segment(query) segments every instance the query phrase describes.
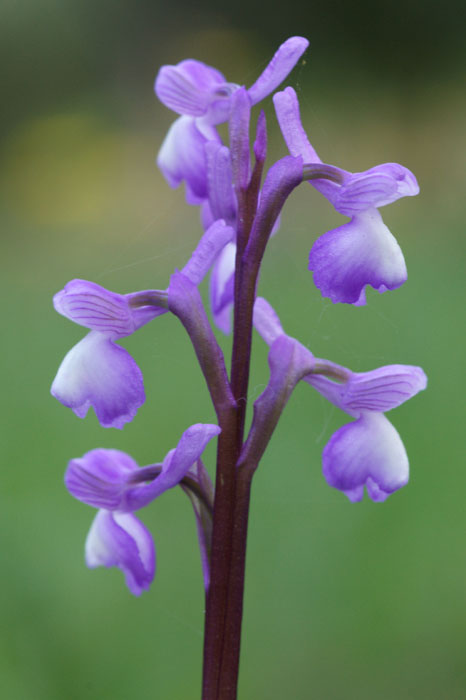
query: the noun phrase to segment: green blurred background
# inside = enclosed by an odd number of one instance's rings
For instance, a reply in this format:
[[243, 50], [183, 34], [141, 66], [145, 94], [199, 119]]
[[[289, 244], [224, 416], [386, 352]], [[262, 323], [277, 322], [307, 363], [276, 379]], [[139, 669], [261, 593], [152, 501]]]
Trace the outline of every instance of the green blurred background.
[[[346, 418], [304, 385], [295, 392], [257, 474], [252, 501], [240, 690], [241, 700], [374, 700], [459, 700], [465, 697], [465, 488], [462, 374], [464, 286], [463, 274], [465, 61], [459, 2], [289, 2], [264, 6], [255, 0], [230, 4], [115, 0], [2, 0], [0, 54], [3, 70], [0, 180], [2, 212], [2, 469], [0, 538], [3, 567], [0, 613], [0, 690], [8, 700], [138, 699], [190, 700], [199, 696], [203, 618], [202, 585], [193, 516], [185, 496], [173, 490], [141, 514], [156, 539], [159, 568], [151, 591], [136, 599], [128, 594], [119, 570], [86, 570], [82, 545], [94, 513], [68, 495], [61, 479], [68, 460], [98, 446], [125, 449], [142, 465], [162, 459], [188, 425], [214, 418], [190, 345], [175, 319], [166, 316], [124, 341], [144, 372], [148, 400], [124, 431], [101, 429], [93, 414], [81, 421], [48, 395], [60, 359], [84, 332], [52, 311], [51, 296], [73, 277], [88, 278], [118, 292], [165, 286], [173, 268], [184, 264], [200, 234], [197, 211], [184, 204], [183, 190], [169, 191], [153, 161], [173, 116], [153, 96], [152, 83], [159, 66], [193, 56], [217, 67], [234, 82], [251, 84], [282, 40], [295, 33], [310, 37], [311, 48], [288, 81], [298, 90], [309, 137], [324, 160], [357, 172], [384, 161], [402, 162], [417, 174], [422, 194], [383, 209], [384, 219], [404, 249], [410, 279], [401, 289], [385, 295], [369, 292], [367, 308], [340, 307], [321, 299], [306, 268], [309, 248], [315, 237], [342, 221], [308, 186], [293, 194], [265, 258], [260, 290], [278, 310], [287, 329], [318, 354], [361, 371], [391, 363], [420, 364], [429, 375], [430, 389], [389, 415], [407, 445], [412, 471], [410, 485], [379, 506], [366, 500], [356, 506], [324, 483], [320, 463], [322, 447]], [[265, 348], [256, 338], [251, 400], [260, 393], [268, 377]], [[286, 153], [268, 100], [270, 155]], [[214, 453], [210, 448], [206, 458], [212, 473]]]

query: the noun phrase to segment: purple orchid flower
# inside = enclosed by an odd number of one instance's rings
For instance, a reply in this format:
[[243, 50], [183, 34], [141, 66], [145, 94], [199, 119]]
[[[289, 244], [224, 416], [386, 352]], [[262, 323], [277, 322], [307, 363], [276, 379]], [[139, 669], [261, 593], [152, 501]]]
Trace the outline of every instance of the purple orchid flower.
[[[168, 311], [168, 292], [164, 290], [149, 290], [123, 295], [112, 292], [92, 282], [81, 280], [73, 280], [54, 296], [54, 306], [57, 311], [76, 323], [90, 329], [90, 333], [69, 351], [60, 366], [51, 388], [51, 394], [81, 418], [85, 417], [91, 405], [94, 409], [102, 427], [123, 428], [124, 424], [132, 420], [145, 399], [142, 372], [128, 352], [114, 342], [129, 335], [152, 320]], [[219, 219], [206, 231], [182, 272], [195, 285], [199, 284], [217, 259], [219, 253], [234, 236], [234, 230]]]
[[[99, 509], [86, 540], [85, 557], [87, 565], [92, 568], [102, 565], [108, 567], [116, 566], [123, 571], [128, 587], [133, 594], [138, 595], [149, 588], [155, 573], [155, 549], [150, 532], [132, 513], [146, 506], [167, 490], [179, 484], [194, 469], [190, 480], [200, 484], [200, 498], [198, 489], [192, 498], [198, 525], [204, 576], [208, 580], [208, 558], [206, 552], [208, 545], [200, 520], [203, 514], [201, 505], [202, 493], [206, 491], [208, 475], [198, 463], [207, 443], [221, 431], [215, 424], [196, 424], [187, 429], [183, 434], [176, 448], [168, 453], [162, 463], [141, 468], [128, 454], [117, 450], [105, 449], [92, 450], [79, 459], [71, 460], [65, 475], [65, 484], [70, 493], [79, 500]], [[188, 483], [183, 488], [190, 489]]]
[[[219, 71], [199, 61], [188, 59], [175, 66], [162, 66], [154, 83], [156, 95], [165, 106], [181, 115], [170, 128], [157, 157], [157, 164], [170, 186], [175, 188], [184, 180], [186, 184], [186, 199], [189, 204], [200, 204], [207, 196], [207, 163], [205, 149], [207, 143], [221, 141], [215, 126], [228, 120], [231, 114], [235, 93], [241, 89], [239, 85], [228, 82]], [[281, 45], [268, 65], [253, 85], [245, 93], [249, 105], [257, 104], [274, 90], [286, 78], [308, 46], [308, 41], [301, 37], [292, 37]]]
[[60, 366], [51, 388], [52, 395], [82, 418], [87, 414], [89, 407], [93, 406], [99, 421], [105, 427], [122, 428], [125, 423], [132, 420], [138, 409], [145, 401], [142, 373], [136, 363], [125, 349], [115, 344], [115, 340], [125, 337], [160, 314], [166, 313], [166, 309], [154, 306], [133, 306], [139, 296], [133, 294], [125, 295], [115, 294], [94, 283], [83, 280], [73, 280], [54, 296], [53, 302], [56, 310], [71, 320], [90, 329], [90, 333], [68, 352]]
[[[313, 244], [309, 259], [309, 269], [314, 271], [314, 282], [321, 292], [335, 303], [341, 302], [359, 305], [365, 304], [365, 286], [369, 284], [381, 293], [401, 286], [407, 279], [406, 265], [399, 245], [382, 220], [378, 208], [405, 196], [418, 195], [419, 189], [415, 176], [407, 169], [397, 163], [386, 163], [361, 173], [353, 173], [337, 168], [340, 184], [326, 180], [313, 179], [310, 183], [323, 194], [340, 213], [352, 217], [349, 222], [324, 234]], [[298, 99], [294, 90], [289, 87], [273, 96], [277, 117], [285, 140], [292, 155], [302, 155], [305, 164], [313, 164], [322, 162], [307, 137], [301, 123]]]
[[[332, 437], [323, 451], [323, 473], [329, 485], [342, 491], [354, 502], [362, 500], [365, 485], [372, 501], [383, 501], [392, 493], [406, 484], [409, 477], [409, 464], [405, 448], [397, 431], [384, 415], [388, 411], [400, 405], [426, 387], [427, 383], [426, 375], [420, 367], [405, 365], [388, 365], [365, 373], [356, 373], [326, 360], [315, 358], [307, 351], [308, 357], [304, 354], [302, 345], [294, 341], [299, 347], [299, 353], [294, 353], [299, 362], [313, 365], [313, 370], [302, 378], [338, 407], [357, 420], [340, 428]], [[278, 316], [265, 299], [257, 298], [254, 311], [254, 325], [273, 352], [275, 345], [283, 338], [290, 338], [284, 332]]]
[[[165, 106], [179, 114], [198, 118], [204, 117], [209, 124], [219, 124], [229, 119], [231, 108], [231, 98], [240, 86], [234, 83], [227, 82], [223, 75], [215, 69], [197, 60], [188, 59], [174, 66], [170, 65], [162, 67], [157, 76], [154, 87], [156, 95]], [[251, 104], [256, 104], [273, 92], [288, 75], [309, 45], [308, 39], [296, 36], [290, 38], [281, 45], [265, 69], [256, 81], [247, 91]]]

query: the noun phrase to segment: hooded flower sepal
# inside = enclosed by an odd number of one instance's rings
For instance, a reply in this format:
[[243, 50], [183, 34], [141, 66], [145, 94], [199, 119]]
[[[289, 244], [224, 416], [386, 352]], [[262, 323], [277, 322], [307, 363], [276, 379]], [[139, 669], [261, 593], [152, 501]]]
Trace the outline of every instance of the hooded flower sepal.
[[100, 566], [120, 568], [124, 574], [126, 583], [131, 593], [138, 596], [144, 591], [148, 590], [155, 574], [156, 559], [154, 546], [151, 534], [139, 519], [130, 513], [114, 512], [106, 510], [99, 510], [92, 524], [86, 540], [85, 549], [85, 560], [88, 567], [93, 568]]
[[[157, 163], [169, 185], [175, 187], [185, 180], [187, 202], [194, 205], [201, 204], [208, 196], [208, 170], [205, 149], [209, 142], [221, 142], [215, 126], [229, 120], [237, 91], [241, 89], [239, 85], [227, 81], [219, 71], [199, 61], [189, 59], [176, 64], [161, 67], [155, 82], [156, 95], [164, 105], [181, 115], [170, 128], [157, 157]], [[292, 37], [281, 45], [266, 68], [249, 90], [242, 89], [249, 105], [254, 105], [272, 92], [287, 76], [308, 46], [308, 41], [301, 37]]]
[[[219, 71], [197, 60], [187, 59], [176, 65], [163, 66], [158, 73], [155, 83], [155, 92], [160, 101], [166, 106], [179, 114], [199, 118], [210, 124], [218, 124], [228, 120], [231, 110], [231, 99], [240, 86], [227, 81]], [[257, 80], [247, 91], [251, 104], [256, 104], [273, 92], [292, 70], [310, 43], [304, 37], [291, 37], [282, 44]]]

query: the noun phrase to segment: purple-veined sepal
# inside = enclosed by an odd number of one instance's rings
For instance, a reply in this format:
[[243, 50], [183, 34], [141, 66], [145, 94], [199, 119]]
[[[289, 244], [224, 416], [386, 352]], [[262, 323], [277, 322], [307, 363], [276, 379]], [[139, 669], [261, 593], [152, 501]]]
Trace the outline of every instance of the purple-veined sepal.
[[328, 374], [342, 378], [337, 382], [320, 374], [311, 374], [304, 379], [329, 400], [350, 415], [359, 416], [363, 411], [381, 412], [385, 413], [397, 407], [427, 387], [427, 378], [421, 367], [406, 365], [388, 365], [366, 372], [352, 372], [347, 369], [326, 361], [316, 360], [316, 367], [323, 369], [328, 365]]
[[346, 173], [343, 184], [336, 191], [332, 202], [336, 210], [345, 215], [350, 216], [374, 208], [379, 208], [406, 196], [416, 196], [419, 192], [419, 187], [416, 178], [411, 171], [397, 163], [385, 163], [360, 173]]
[[159, 70], [154, 87], [156, 95], [165, 106], [181, 115], [188, 115], [192, 117], [199, 117], [205, 115], [212, 102], [224, 99], [228, 99], [235, 86], [226, 83], [224, 76], [214, 68], [194, 59], [187, 59], [176, 65], [166, 65]]
[[126, 493], [132, 478], [140, 471], [138, 464], [127, 454], [121, 451], [112, 449], [99, 448], [90, 451], [81, 457], [70, 461], [67, 468], [64, 481], [67, 489], [77, 499], [91, 506], [108, 510], [125, 510], [122, 507], [126, 500]]
[[[59, 313], [77, 324], [102, 334], [108, 338], [115, 339], [127, 336], [159, 315], [166, 313], [166, 309], [153, 304], [149, 306], [138, 302], [138, 297], [147, 293], [140, 292], [124, 295], [112, 292], [93, 282], [80, 279], [73, 279], [53, 297], [54, 308]], [[155, 296], [159, 290], [154, 290], [150, 292]], [[159, 295], [164, 294], [160, 290]], [[159, 301], [163, 303], [161, 296]]]

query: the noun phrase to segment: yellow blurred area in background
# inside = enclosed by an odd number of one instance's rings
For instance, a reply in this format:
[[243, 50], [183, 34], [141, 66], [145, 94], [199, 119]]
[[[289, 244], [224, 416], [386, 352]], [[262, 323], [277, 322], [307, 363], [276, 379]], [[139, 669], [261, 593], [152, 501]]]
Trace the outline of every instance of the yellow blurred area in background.
[[114, 211], [116, 202], [120, 202], [128, 196], [128, 157], [135, 140], [131, 133], [113, 130], [106, 124], [90, 116], [78, 114], [62, 114], [31, 121], [21, 125], [11, 136], [2, 169], [4, 188], [8, 204], [18, 217], [31, 225], [61, 228], [74, 224], [85, 226], [92, 224]]

